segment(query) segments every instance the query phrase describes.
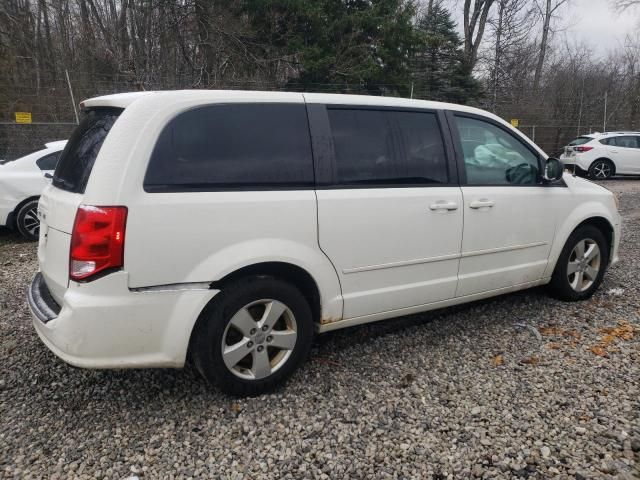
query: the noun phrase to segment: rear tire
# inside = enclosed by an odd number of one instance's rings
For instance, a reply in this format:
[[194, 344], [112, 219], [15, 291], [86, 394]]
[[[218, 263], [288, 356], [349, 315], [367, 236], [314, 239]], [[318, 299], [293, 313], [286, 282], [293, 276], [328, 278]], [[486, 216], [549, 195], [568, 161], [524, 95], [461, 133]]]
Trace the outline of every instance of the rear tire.
[[586, 225], [576, 229], [569, 237], [559, 257], [549, 286], [551, 294], [556, 298], [566, 301], [576, 301], [585, 300], [591, 297], [602, 282], [609, 260], [609, 245], [603, 233], [597, 227]]
[[606, 159], [598, 159], [592, 163], [589, 169], [589, 178], [596, 180], [605, 180], [610, 178], [614, 175], [615, 171], [615, 166], [610, 160]]
[[224, 288], [205, 308], [199, 318], [192, 337], [191, 349], [195, 366], [206, 380], [228, 393], [239, 396], [255, 396], [269, 391], [281, 384], [304, 362], [310, 350], [313, 334], [312, 312], [306, 299], [299, 290], [287, 282], [271, 277], [249, 277], [233, 283]]
[[38, 204], [38, 199], [33, 199], [28, 201], [19, 208], [16, 215], [16, 228], [21, 235], [28, 240], [33, 241], [37, 241], [39, 237], [40, 222], [37, 214]]

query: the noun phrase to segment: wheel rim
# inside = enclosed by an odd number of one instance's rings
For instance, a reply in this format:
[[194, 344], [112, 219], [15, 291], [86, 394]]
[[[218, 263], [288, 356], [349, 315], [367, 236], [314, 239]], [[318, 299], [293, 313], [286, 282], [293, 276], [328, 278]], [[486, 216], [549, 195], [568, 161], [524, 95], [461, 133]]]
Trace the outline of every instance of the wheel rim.
[[271, 299], [263, 299], [248, 304], [235, 313], [226, 326], [222, 341], [222, 358], [228, 369], [235, 375], [244, 379], [255, 380], [267, 377], [281, 368], [289, 359], [296, 344], [298, 331], [295, 317], [289, 308], [281, 302]]
[[25, 231], [34, 236], [39, 236], [39, 230], [40, 222], [37, 215], [37, 207], [33, 207], [26, 212], [23, 218], [22, 225]]
[[596, 280], [601, 267], [601, 253], [598, 245], [593, 239], [583, 239], [578, 242], [574, 248], [569, 258], [567, 273], [567, 278], [572, 289], [577, 292], [583, 292], [589, 289]]
[[611, 167], [608, 163], [604, 162], [598, 162], [594, 167], [594, 173], [596, 178], [609, 178], [611, 175]]

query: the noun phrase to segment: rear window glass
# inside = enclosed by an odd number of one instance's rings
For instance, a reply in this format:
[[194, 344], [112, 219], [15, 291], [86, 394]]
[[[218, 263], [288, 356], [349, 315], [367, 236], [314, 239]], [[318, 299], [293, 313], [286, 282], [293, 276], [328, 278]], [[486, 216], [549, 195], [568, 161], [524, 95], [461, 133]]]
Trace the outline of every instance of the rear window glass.
[[89, 110], [71, 136], [61, 155], [54, 173], [53, 184], [57, 187], [75, 193], [84, 193], [95, 160], [108, 133], [123, 110], [114, 108], [102, 108]]
[[223, 104], [197, 108], [178, 115], [161, 132], [151, 157], [145, 178], [144, 187], [146, 191], [175, 191], [278, 187], [290, 188], [313, 185], [313, 165], [306, 109], [303, 104]]
[[568, 144], [570, 146], [578, 146], [587, 143], [592, 140], [594, 139], [590, 137], [579, 137], [575, 139]]

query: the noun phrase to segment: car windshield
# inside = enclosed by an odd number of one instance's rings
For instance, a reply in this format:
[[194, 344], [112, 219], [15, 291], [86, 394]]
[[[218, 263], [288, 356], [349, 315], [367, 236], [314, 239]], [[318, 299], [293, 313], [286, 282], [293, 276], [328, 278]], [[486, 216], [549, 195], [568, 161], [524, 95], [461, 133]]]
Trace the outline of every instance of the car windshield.
[[592, 140], [593, 140], [593, 138], [584, 136], [582, 136], [575, 139], [568, 144], [568, 146], [576, 146], [584, 144]]

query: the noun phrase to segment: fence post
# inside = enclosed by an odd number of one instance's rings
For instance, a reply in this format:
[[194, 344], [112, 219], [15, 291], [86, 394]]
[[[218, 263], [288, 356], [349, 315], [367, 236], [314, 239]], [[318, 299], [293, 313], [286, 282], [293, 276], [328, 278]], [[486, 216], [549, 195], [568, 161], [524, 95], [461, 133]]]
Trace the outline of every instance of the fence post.
[[65, 73], [68, 86], [74, 111], [76, 122], [76, 124], [79, 124], [79, 119], [76, 104], [73, 93], [72, 88], [70, 81], [69, 75], [67, 69], [65, 69]]

